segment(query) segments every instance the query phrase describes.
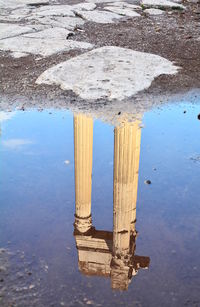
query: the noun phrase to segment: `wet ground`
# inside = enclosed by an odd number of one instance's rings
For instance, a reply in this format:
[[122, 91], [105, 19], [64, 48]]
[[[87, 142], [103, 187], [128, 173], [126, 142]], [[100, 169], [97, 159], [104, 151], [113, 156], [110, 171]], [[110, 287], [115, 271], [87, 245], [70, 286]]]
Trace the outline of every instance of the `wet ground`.
[[[199, 228], [200, 212], [199, 182], [200, 178], [200, 121], [198, 117], [200, 110], [200, 98], [198, 94], [193, 100], [175, 104], [169, 104], [161, 108], [156, 108], [139, 116], [137, 122], [127, 122], [124, 114], [119, 114], [118, 124], [115, 126], [79, 113], [51, 109], [40, 112], [36, 110], [8, 112], [0, 112], [1, 124], [0, 149], [1, 165], [0, 192], [0, 306], [6, 306], [125, 306], [200, 306], [200, 232]], [[92, 159], [92, 196], [90, 209], [91, 167]], [[128, 218], [136, 211], [137, 220]], [[141, 143], [138, 141], [141, 130]], [[92, 223], [89, 214], [91, 209]], [[137, 175], [139, 165], [139, 180]]]

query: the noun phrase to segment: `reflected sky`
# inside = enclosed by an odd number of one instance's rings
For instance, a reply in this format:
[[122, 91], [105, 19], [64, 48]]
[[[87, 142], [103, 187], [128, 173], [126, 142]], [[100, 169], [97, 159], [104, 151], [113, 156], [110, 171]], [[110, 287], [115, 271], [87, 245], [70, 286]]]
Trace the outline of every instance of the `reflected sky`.
[[[42, 111], [16, 112], [11, 116], [4, 116], [1, 122], [0, 150], [1, 162], [0, 187], [0, 247], [8, 247], [16, 256], [18, 251], [25, 253], [22, 267], [28, 266], [33, 273], [30, 281], [23, 282], [36, 285], [32, 291], [44, 306], [51, 303], [58, 307], [62, 303], [67, 306], [80, 306], [87, 303], [96, 306], [122, 306], [153, 306], [157, 305], [172, 306], [198, 306], [200, 286], [200, 255], [199, 240], [200, 201], [199, 192], [200, 164], [198, 158], [200, 154], [200, 121], [196, 118], [200, 111], [199, 106], [183, 104], [178, 106], [168, 106], [144, 114], [142, 121], [138, 188], [137, 199], [137, 229], [136, 252], [131, 255], [142, 255], [150, 258], [149, 270], [141, 270], [131, 281], [126, 291], [113, 291], [110, 279], [94, 274], [87, 276], [80, 272], [79, 252], [77, 248], [76, 235], [73, 235], [76, 208], [75, 204], [74, 131], [73, 114], [67, 111]], [[115, 218], [113, 221], [113, 206], [115, 209], [113, 175], [117, 154], [114, 149], [116, 142], [116, 128], [96, 119], [93, 123], [93, 142], [92, 191], [91, 203], [92, 223], [97, 232], [101, 230], [112, 233], [115, 229]], [[122, 245], [126, 240], [118, 238], [116, 245], [118, 256], [126, 244]], [[11, 270], [16, 270], [17, 256], [10, 258]], [[123, 208], [127, 204], [127, 191], [122, 198], [124, 203], [118, 213], [123, 214]], [[125, 235], [127, 223], [125, 222], [119, 232]], [[14, 287], [10, 278], [6, 283], [7, 288]], [[145, 184], [145, 180], [151, 180], [151, 185]], [[119, 150], [127, 143], [122, 141]], [[16, 301], [20, 302], [21, 297], [15, 296]], [[122, 158], [122, 167], [126, 164]], [[129, 167], [123, 176], [128, 174]]]

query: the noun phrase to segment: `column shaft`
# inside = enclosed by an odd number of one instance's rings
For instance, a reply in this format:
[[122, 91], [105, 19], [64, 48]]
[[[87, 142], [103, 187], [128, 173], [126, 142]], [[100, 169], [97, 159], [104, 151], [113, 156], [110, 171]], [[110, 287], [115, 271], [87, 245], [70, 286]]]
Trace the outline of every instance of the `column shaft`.
[[[88, 230], [91, 226], [91, 204], [92, 182], [92, 166], [93, 144], [93, 122], [92, 118], [81, 114], [77, 114], [79, 115], [74, 115], [74, 150], [75, 172], [75, 199], [76, 211], [75, 215], [77, 219], [79, 231], [84, 232]], [[80, 219], [83, 221], [80, 223]]]
[[138, 174], [139, 153], [138, 146], [140, 144], [139, 139], [139, 131], [138, 122], [133, 123], [125, 123], [120, 126], [115, 128], [114, 135], [114, 191], [113, 196], [114, 200], [113, 233], [113, 250], [114, 254], [125, 254], [129, 251], [130, 243], [130, 238], [131, 222], [133, 218], [135, 219], [136, 210], [137, 188], [137, 179], [136, 172]]

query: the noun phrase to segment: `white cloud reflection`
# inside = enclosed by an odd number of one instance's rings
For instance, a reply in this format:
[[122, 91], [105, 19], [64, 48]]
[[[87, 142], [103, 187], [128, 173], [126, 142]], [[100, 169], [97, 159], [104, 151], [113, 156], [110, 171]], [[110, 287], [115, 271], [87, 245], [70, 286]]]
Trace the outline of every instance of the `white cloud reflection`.
[[2, 145], [8, 149], [9, 149], [13, 150], [18, 149], [25, 145], [28, 145], [34, 143], [30, 140], [26, 139], [10, 139], [2, 141]]
[[15, 112], [8, 112], [0, 111], [0, 123], [4, 122], [5, 121], [10, 120], [15, 114]]

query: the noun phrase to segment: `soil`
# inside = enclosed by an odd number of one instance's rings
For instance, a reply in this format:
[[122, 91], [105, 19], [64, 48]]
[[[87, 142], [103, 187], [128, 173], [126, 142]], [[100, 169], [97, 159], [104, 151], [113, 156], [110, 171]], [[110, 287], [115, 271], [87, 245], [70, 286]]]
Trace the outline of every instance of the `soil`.
[[138, 18], [125, 18], [113, 24], [99, 24], [87, 21], [82, 28], [84, 31], [76, 31], [72, 39], [92, 43], [96, 47], [113, 45], [144, 52], [153, 53], [161, 56], [173, 62], [182, 69], [175, 75], [162, 75], [156, 78], [149, 89], [133, 97], [128, 101], [122, 103], [117, 102], [109, 103], [103, 100], [99, 101], [84, 101], [74, 95], [71, 91], [65, 92], [56, 86], [36, 85], [35, 82], [39, 75], [48, 68], [58, 63], [80, 54], [86, 51], [75, 50], [58, 54], [45, 58], [38, 59], [38, 56], [30, 56], [17, 59], [13, 58], [6, 52], [0, 52], [0, 65], [1, 69], [0, 80], [0, 95], [1, 99], [0, 110], [11, 110], [17, 107], [24, 109], [30, 107], [45, 108], [45, 107], [85, 109], [90, 110], [99, 110], [99, 112], [107, 106], [107, 110], [113, 110], [113, 105], [117, 113], [129, 108], [135, 108], [137, 112], [146, 110], [156, 104], [172, 98], [174, 94], [183, 97], [192, 90], [200, 89], [200, 2], [193, 1], [191, 2], [182, 2], [186, 9], [185, 11], [175, 10], [165, 11], [164, 15], [154, 16], [149, 16], [142, 12], [142, 17]]

